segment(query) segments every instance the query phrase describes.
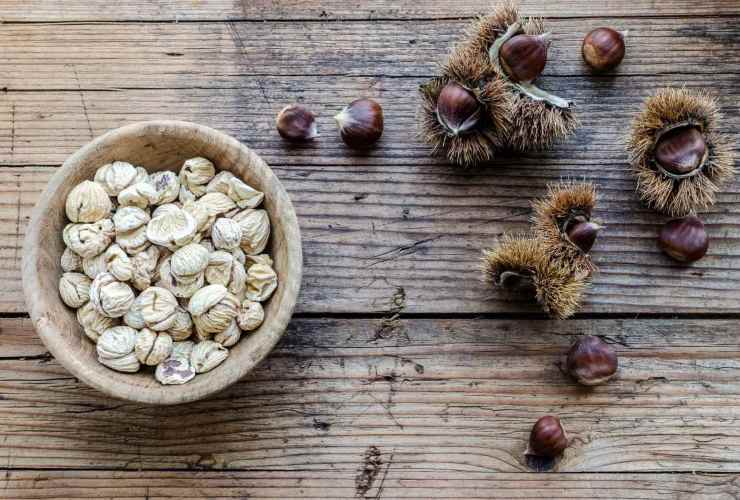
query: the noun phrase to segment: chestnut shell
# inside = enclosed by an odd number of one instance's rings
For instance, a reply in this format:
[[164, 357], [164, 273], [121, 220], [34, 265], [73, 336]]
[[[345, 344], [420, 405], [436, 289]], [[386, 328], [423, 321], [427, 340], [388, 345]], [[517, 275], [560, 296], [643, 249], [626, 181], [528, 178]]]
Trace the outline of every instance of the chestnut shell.
[[276, 127], [279, 133], [286, 141], [297, 142], [307, 141], [313, 139], [318, 136], [316, 122], [314, 114], [304, 107], [296, 104], [285, 106], [278, 114], [276, 120]]
[[445, 86], [440, 93], [437, 102], [437, 116], [440, 123], [449, 133], [455, 136], [472, 131], [480, 121], [481, 115], [481, 106], [475, 96], [471, 91], [454, 81], [450, 81]]
[[568, 239], [584, 253], [588, 254], [592, 248], [602, 227], [595, 223], [590, 221], [578, 221], [568, 225], [566, 232]]
[[612, 347], [598, 337], [587, 335], [579, 338], [571, 347], [566, 357], [566, 368], [569, 374], [579, 383], [590, 386], [604, 384], [617, 373], [618, 365], [618, 358]]
[[588, 33], [584, 39], [582, 47], [582, 54], [585, 62], [593, 69], [599, 71], [607, 71], [614, 68], [620, 64], [624, 57], [625, 53], [625, 44], [623, 35], [612, 28], [604, 27], [594, 29]]
[[537, 78], [543, 72], [547, 62], [547, 43], [543, 38], [535, 36], [523, 34], [519, 34], [506, 41], [501, 47], [499, 55], [501, 64], [504, 70], [511, 80], [515, 82], [530, 82]]
[[528, 453], [539, 456], [553, 458], [561, 454], [569, 446], [567, 435], [559, 419], [553, 416], [542, 416], [534, 425], [530, 434], [529, 446]]
[[656, 163], [666, 171], [671, 174], [682, 176], [689, 174], [702, 166], [706, 158], [707, 152], [707, 146], [704, 136], [698, 128], [690, 126], [676, 128], [667, 132], [657, 141], [654, 153]]
[[351, 148], [360, 149], [367, 148], [371, 146], [380, 139], [384, 126], [384, 121], [382, 108], [376, 101], [366, 98], [353, 101], [338, 114], [334, 117], [339, 127], [342, 140]]
[[704, 257], [708, 249], [709, 243], [709, 239], [702, 221], [694, 215], [670, 220], [664, 225], [659, 234], [658, 241], [659, 248], [670, 257], [677, 261], [687, 263], [694, 262]]

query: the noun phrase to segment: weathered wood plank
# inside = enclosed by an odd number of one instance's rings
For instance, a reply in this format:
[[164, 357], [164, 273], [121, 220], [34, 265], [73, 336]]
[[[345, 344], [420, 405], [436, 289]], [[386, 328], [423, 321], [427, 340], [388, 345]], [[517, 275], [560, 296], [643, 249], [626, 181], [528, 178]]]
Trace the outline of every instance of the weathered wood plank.
[[[215, 471], [117, 472], [101, 471], [10, 471], [0, 478], [0, 498], [11, 498], [17, 500], [103, 498], [189, 499], [194, 498], [244, 498], [255, 499], [322, 498], [408, 498], [521, 499], [530, 498], [565, 499], [666, 500], [697, 498], [729, 500], [740, 494], [735, 474], [579, 474], [493, 473], [469, 471], [410, 471], [401, 464], [388, 463], [385, 456], [378, 462], [373, 462], [364, 477], [361, 472], [326, 470], [305, 472], [295, 471], [230, 471], [226, 473]], [[370, 487], [365, 489], [365, 480]]]
[[[397, 329], [381, 331], [380, 320], [296, 319], [277, 350], [248, 378], [211, 400], [173, 408], [144, 407], [107, 399], [75, 380], [44, 353], [27, 320], [0, 320], [0, 433], [3, 445], [3, 468], [214, 469], [357, 472], [368, 449], [392, 465], [399, 476], [420, 471], [470, 479], [481, 473], [528, 471], [523, 458], [529, 428], [537, 415], [559, 413], [574, 441], [557, 469], [561, 472], [648, 472], [673, 471], [740, 472], [739, 392], [740, 352], [736, 321], [572, 321], [404, 320]], [[610, 384], [590, 390], [580, 389], [560, 372], [558, 361], [577, 333], [605, 334], [620, 353], [620, 376]]]
[[[303, 20], [307, 19], [326, 20], [349, 19], [420, 19], [475, 16], [483, 12], [489, 3], [472, 0], [460, 0], [453, 2], [442, 0], [415, 1], [411, 0], [392, 1], [384, 0], [292, 0], [286, 1], [264, 0], [251, 1], [239, 0], [216, 0], [185, 2], [174, 0], [145, 1], [141, 0], [123, 2], [112, 9], [109, 2], [102, 0], [67, 0], [63, 4], [49, 0], [31, 0], [23, 3], [5, 2], [0, 5], [0, 22], [27, 22], [151, 20], [178, 21], [209, 20]], [[699, 3], [688, 0], [665, 0], [657, 4], [652, 1], [613, 0], [596, 5], [588, 0], [568, 0], [556, 2], [543, 2], [535, 0], [522, 0], [520, 4], [523, 11], [529, 15], [556, 17], [592, 17], [625, 15], [636, 16], [649, 16], [658, 14], [713, 15], [727, 15], [740, 13], [737, 3], [732, 0], [711, 0]]]
[[[230, 23], [54, 24], [0, 25], [0, 89], [29, 89], [209, 88], [242, 86], [245, 80], [268, 76], [310, 75], [395, 77], [432, 75], [452, 44], [456, 42], [467, 24], [464, 20], [407, 22], [384, 21], [372, 22]], [[597, 22], [630, 30], [627, 56], [617, 71], [617, 75], [636, 75], [737, 74], [740, 69], [740, 59], [732, 48], [737, 47], [740, 31], [736, 18], [601, 19]], [[587, 78], [589, 73], [581, 59], [581, 39], [596, 23], [589, 19], [552, 20], [548, 27], [555, 34], [545, 75]]]
[[[480, 247], [493, 244], [501, 232], [526, 230], [530, 199], [543, 195], [546, 183], [563, 177], [590, 178], [601, 186], [602, 199], [598, 215], [610, 226], [593, 253], [602, 270], [584, 309], [591, 312], [740, 312], [739, 187], [733, 183], [704, 217], [713, 239], [709, 256], [690, 268], [675, 266], [656, 249], [655, 238], [662, 218], [638, 204], [620, 140], [632, 115], [656, 86], [683, 83], [683, 75], [645, 78], [591, 79], [550, 78], [553, 87], [578, 98], [583, 125], [574, 139], [556, 147], [553, 152], [501, 160], [495, 167], [465, 173], [428, 156], [429, 149], [414, 137], [417, 79], [379, 79], [285, 78], [245, 79], [242, 88], [211, 90], [201, 89], [58, 92], [8, 92], [0, 97], [0, 161], [18, 164], [57, 164], [87, 140], [109, 129], [138, 120], [179, 117], [220, 128], [249, 144], [265, 157], [289, 189], [300, 217], [305, 243], [305, 277], [300, 311], [364, 312], [385, 310], [398, 287], [404, 288], [409, 312], [484, 312], [537, 311], [518, 298], [492, 292], [479, 282], [478, 263]], [[32, 206], [54, 169], [9, 167], [0, 169], [0, 235], [0, 273], [5, 281], [0, 306], [3, 311], [24, 311], [20, 292], [19, 247]], [[338, 139], [330, 116], [346, 102], [366, 93], [381, 100], [386, 110], [386, 133], [379, 147], [366, 156], [350, 153]], [[313, 146], [286, 147], [274, 130], [273, 117], [283, 104], [298, 99], [320, 112], [321, 139]], [[712, 88], [728, 115], [722, 127], [728, 132], [740, 128], [736, 75], [698, 76], [687, 85]]]

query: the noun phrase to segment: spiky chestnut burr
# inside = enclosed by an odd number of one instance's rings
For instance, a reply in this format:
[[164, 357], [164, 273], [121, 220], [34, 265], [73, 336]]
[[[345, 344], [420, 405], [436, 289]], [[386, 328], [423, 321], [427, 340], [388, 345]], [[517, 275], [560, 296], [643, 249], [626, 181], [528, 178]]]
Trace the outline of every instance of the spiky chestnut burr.
[[545, 31], [541, 19], [521, 18], [514, 2], [503, 2], [491, 15], [480, 18], [472, 26], [463, 42], [457, 46], [449, 58], [459, 66], [489, 64], [497, 77], [505, 81], [512, 96], [511, 107], [511, 126], [506, 138], [506, 146], [519, 151], [546, 149], [556, 142], [572, 134], [578, 125], [571, 102], [537, 88], [533, 81], [541, 72], [544, 67], [549, 36]]
[[589, 273], [584, 270], [576, 269], [566, 262], [556, 258], [549, 254], [543, 242], [528, 235], [505, 235], [496, 248], [484, 250], [483, 263], [484, 280], [492, 285], [506, 290], [520, 292], [535, 298], [544, 311], [554, 318], [564, 319], [573, 315], [579, 309], [583, 295], [589, 283]]
[[595, 267], [591, 260], [589, 253], [602, 227], [592, 219], [592, 213], [597, 201], [597, 190], [591, 182], [561, 182], [548, 185], [548, 193], [544, 198], [532, 201], [533, 213], [532, 219], [534, 232], [543, 242], [548, 252], [570, 263], [576, 268], [594, 271]]
[[535, 292], [535, 275], [538, 270], [548, 258], [543, 245], [537, 240], [528, 235], [507, 235], [503, 236], [499, 245], [495, 248], [483, 250], [483, 268], [484, 280], [490, 284], [511, 291]]
[[590, 284], [591, 271], [583, 269], [575, 268], [562, 260], [550, 257], [536, 272], [536, 299], [546, 313], [556, 319], [566, 319], [572, 316], [580, 309], [584, 294]]
[[[422, 139], [434, 147], [434, 153], [446, 156], [451, 163], [466, 167], [475, 166], [492, 160], [498, 150], [503, 147], [510, 128], [511, 104], [511, 94], [508, 90], [506, 83], [494, 77], [492, 66], [484, 60], [454, 57], [450, 57], [445, 66], [441, 77], [435, 78], [420, 86], [422, 100], [419, 119]], [[474, 118], [454, 126], [449, 119], [452, 113]]]
[[720, 114], [715, 100], [702, 91], [697, 92], [684, 89], [664, 88], [646, 100], [642, 112], [634, 119], [627, 145], [632, 170], [637, 180], [637, 191], [641, 199], [648, 205], [658, 211], [673, 216], [682, 216], [715, 204], [717, 191], [734, 176], [734, 159], [732, 142], [717, 130]]

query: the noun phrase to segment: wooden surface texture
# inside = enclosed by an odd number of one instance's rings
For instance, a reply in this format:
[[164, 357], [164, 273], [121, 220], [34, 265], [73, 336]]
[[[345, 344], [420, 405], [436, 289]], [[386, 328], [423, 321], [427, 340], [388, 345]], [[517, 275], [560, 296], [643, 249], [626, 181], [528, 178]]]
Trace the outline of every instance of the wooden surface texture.
[[[676, 266], [657, 250], [654, 237], [664, 219], [638, 203], [621, 142], [642, 100], [664, 85], [704, 88], [717, 97], [725, 116], [720, 128], [740, 140], [740, 3], [734, 0], [521, 1], [523, 13], [544, 16], [555, 36], [542, 86], [575, 100], [582, 124], [575, 136], [546, 153], [504, 157], [490, 167], [465, 172], [433, 157], [416, 136], [417, 86], [429, 77], [470, 20], [491, 5], [480, 1], [299, 0], [9, 1], [0, 2], [0, 334], [0, 498], [513, 498], [740, 499], [740, 184], [732, 182], [703, 216], [712, 239], [709, 255], [691, 268]], [[149, 119], [183, 119], [224, 130], [260, 153], [287, 188], [297, 212], [303, 237], [304, 279], [296, 317], [276, 350], [246, 379], [210, 400], [173, 408], [152, 408], [109, 399], [69, 375], [48, 353], [31, 326], [21, 292], [21, 247], [32, 209], [54, 171], [78, 147], [114, 127]], [[526, 229], [532, 198], [543, 195], [547, 183], [564, 178], [591, 179], [600, 186], [597, 215], [608, 227], [592, 253], [601, 270], [577, 319], [561, 322], [546, 320], [528, 301], [490, 291], [479, 281], [479, 252], [506, 232]], [[602, 335], [621, 355], [618, 380], [592, 390], [582, 390], [561, 374], [560, 358], [577, 334]], [[377, 99], [385, 108], [386, 130], [379, 146], [368, 154], [352, 153], [340, 141], [331, 117], [350, 101], [363, 95]], [[574, 441], [552, 473], [534, 473], [523, 457], [528, 431], [538, 415], [559, 414]], [[626, 60], [612, 75], [591, 76], [580, 60], [580, 41], [587, 31], [602, 24], [630, 30]], [[320, 139], [311, 146], [287, 147], [274, 130], [274, 114], [293, 100], [318, 111]]]

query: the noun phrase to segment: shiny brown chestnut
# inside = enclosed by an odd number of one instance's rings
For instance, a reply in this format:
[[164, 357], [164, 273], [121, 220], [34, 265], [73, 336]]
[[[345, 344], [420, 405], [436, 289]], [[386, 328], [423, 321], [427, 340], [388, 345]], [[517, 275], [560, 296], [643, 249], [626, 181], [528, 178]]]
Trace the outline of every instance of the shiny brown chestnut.
[[376, 142], [382, 135], [384, 123], [382, 108], [378, 103], [370, 99], [364, 98], [353, 101], [334, 117], [338, 125], [342, 139], [350, 147], [360, 149], [369, 147]]
[[611, 346], [598, 337], [587, 335], [579, 338], [572, 346], [568, 352], [566, 359], [566, 370], [578, 383], [589, 386], [604, 384], [616, 374], [618, 367], [618, 358]]
[[654, 153], [655, 162], [666, 172], [670, 175], [679, 177], [690, 175], [702, 166], [706, 158], [708, 152], [705, 138], [698, 128], [691, 126], [684, 126], [669, 131], [662, 135], [657, 142]]
[[559, 419], [553, 416], [542, 416], [534, 425], [530, 433], [529, 446], [526, 454], [552, 458], [556, 457], [561, 454], [567, 448], [569, 443], [567, 435]]
[[592, 248], [600, 231], [603, 227], [595, 222], [587, 221], [578, 221], [568, 225], [566, 232], [567, 238], [584, 253], [588, 253]]
[[666, 223], [661, 230], [658, 239], [659, 248], [665, 253], [676, 261], [688, 263], [697, 261], [705, 255], [708, 249], [709, 241], [703, 222], [693, 214], [685, 217], [671, 220]]
[[481, 117], [481, 106], [473, 92], [454, 81], [450, 81], [445, 86], [440, 93], [437, 102], [437, 118], [440, 124], [445, 128], [449, 135], [456, 136], [470, 132], [479, 124]]
[[523, 34], [519, 34], [512, 37], [501, 46], [499, 54], [501, 65], [508, 76], [514, 82], [528, 83], [536, 79], [544, 70], [547, 60], [547, 54], [550, 34], [545, 34], [536, 36]]
[[625, 42], [623, 34], [611, 28], [605, 27], [595, 29], [588, 33], [584, 39], [582, 46], [582, 55], [585, 62], [593, 69], [597, 71], [605, 71], [613, 69], [620, 64], [624, 57], [625, 53]]
[[311, 140], [318, 136], [317, 126], [314, 114], [304, 107], [297, 104], [291, 104], [282, 109], [278, 114], [276, 120], [276, 126], [279, 133], [284, 139], [293, 142], [299, 142]]

